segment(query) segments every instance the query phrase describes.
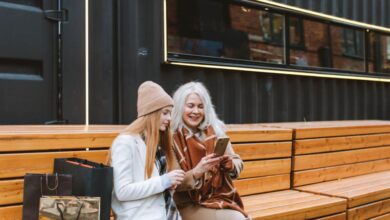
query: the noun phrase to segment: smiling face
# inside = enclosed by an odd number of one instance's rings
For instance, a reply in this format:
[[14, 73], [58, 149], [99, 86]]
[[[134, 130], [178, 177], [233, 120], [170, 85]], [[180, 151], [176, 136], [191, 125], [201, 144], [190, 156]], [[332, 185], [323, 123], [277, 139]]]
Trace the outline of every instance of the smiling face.
[[160, 126], [159, 130], [162, 131], [166, 131], [166, 130], [168, 127], [171, 120], [171, 116], [172, 106], [166, 106], [168, 107], [164, 107], [161, 112], [160, 122]]
[[193, 131], [197, 131], [197, 130], [199, 126], [202, 122], [204, 118], [204, 105], [200, 97], [196, 93], [192, 93], [187, 96], [184, 106], [183, 120], [187, 127], [191, 129]]

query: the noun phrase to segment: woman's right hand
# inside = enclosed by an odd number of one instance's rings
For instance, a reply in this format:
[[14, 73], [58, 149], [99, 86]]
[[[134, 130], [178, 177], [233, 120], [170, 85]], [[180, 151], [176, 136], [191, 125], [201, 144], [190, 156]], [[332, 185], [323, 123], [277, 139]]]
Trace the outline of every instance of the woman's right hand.
[[172, 186], [176, 186], [181, 184], [183, 182], [185, 174], [185, 171], [179, 169], [177, 170], [173, 170], [168, 173], [167, 174], [168, 177], [172, 185]]
[[199, 163], [193, 169], [193, 174], [195, 178], [195, 179], [199, 179], [203, 174], [209, 171], [217, 165], [218, 165], [222, 158], [223, 157], [215, 157], [215, 154], [209, 154], [201, 159]]

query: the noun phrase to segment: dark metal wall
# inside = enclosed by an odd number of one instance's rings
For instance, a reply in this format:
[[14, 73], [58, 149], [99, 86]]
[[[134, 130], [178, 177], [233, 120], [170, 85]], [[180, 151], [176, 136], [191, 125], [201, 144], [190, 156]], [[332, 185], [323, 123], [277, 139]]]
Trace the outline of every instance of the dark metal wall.
[[[153, 80], [161, 84], [170, 94], [180, 85], [192, 80], [202, 81], [208, 87], [219, 116], [227, 123], [244, 123], [323, 120], [378, 119], [390, 119], [390, 84], [386, 83], [279, 75], [188, 67], [184, 67], [162, 64], [162, 1], [148, 0], [136, 0], [130, 1], [124, 0], [114, 1], [94, 0], [91, 6], [93, 13], [92, 49], [91, 74], [93, 79], [91, 87], [91, 123], [128, 123], [136, 117], [136, 104], [137, 88], [140, 83], [146, 80]], [[280, 2], [369, 23], [390, 27], [390, 2], [386, 0], [303, 0], [291, 1], [285, 0]]]

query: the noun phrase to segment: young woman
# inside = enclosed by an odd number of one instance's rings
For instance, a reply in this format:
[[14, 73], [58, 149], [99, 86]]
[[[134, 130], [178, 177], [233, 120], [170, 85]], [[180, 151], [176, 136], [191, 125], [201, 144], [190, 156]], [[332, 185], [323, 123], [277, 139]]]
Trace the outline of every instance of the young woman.
[[173, 157], [171, 137], [169, 127], [173, 102], [170, 96], [158, 85], [148, 80], [139, 86], [138, 93], [137, 110], [138, 116], [115, 140], [111, 148], [111, 162], [114, 172], [114, 188], [112, 196], [112, 208], [118, 220], [140, 219], [157, 220], [171, 219], [176, 220], [181, 219], [172, 199], [169, 190], [174, 188], [183, 181], [185, 172], [181, 170], [173, 170], [167, 173], [167, 170], [171, 170], [173, 165]]
[[200, 82], [191, 82], [181, 86], [174, 94], [173, 98], [175, 106], [172, 113], [172, 124], [175, 154], [180, 167], [185, 171], [193, 175], [194, 182], [193, 186], [185, 189], [179, 186], [175, 195], [175, 200], [181, 215], [184, 220], [206, 219], [235, 220], [246, 219], [247, 215], [243, 208], [243, 204], [232, 182], [232, 178], [237, 178], [241, 171], [243, 166], [242, 160], [234, 152], [230, 142], [223, 156], [217, 157], [213, 154], [216, 138], [226, 136], [224, 129], [224, 123], [218, 119], [214, 109], [207, 89]]

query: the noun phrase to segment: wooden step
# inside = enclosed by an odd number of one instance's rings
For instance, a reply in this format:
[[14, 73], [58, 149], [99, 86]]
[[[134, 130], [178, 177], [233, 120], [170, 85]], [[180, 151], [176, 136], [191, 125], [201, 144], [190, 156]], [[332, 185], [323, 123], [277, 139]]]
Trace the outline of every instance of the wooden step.
[[352, 208], [358, 206], [373, 202], [390, 198], [390, 171], [386, 171], [373, 174], [358, 176], [341, 180], [315, 184], [310, 185], [296, 188], [307, 192], [320, 193], [325, 195], [336, 196], [348, 199], [348, 207]]
[[323, 217], [345, 212], [346, 208], [346, 200], [338, 198], [333, 198], [325, 196], [291, 190], [285, 190], [287, 191], [266, 193], [261, 195], [245, 196], [243, 198], [244, 206], [249, 213], [250, 216], [254, 219], [303, 219]]
[[316, 169], [307, 170], [303, 171], [298, 171], [294, 172], [294, 176], [293, 185], [295, 187], [310, 184], [340, 179], [355, 176], [362, 175], [379, 172], [383, 171], [390, 170], [390, 159], [384, 159], [382, 160], [378, 160], [351, 164], [338, 166], [334, 166]]
[[382, 216], [382, 219], [384, 214], [389, 214], [390, 212], [390, 198], [385, 200], [371, 203], [361, 206], [356, 207], [348, 210], [348, 220], [367, 219], [379, 216]]
[[10, 206], [0, 207], [0, 219], [3, 220], [21, 220], [22, 218], [22, 205], [17, 205], [13, 206]]

